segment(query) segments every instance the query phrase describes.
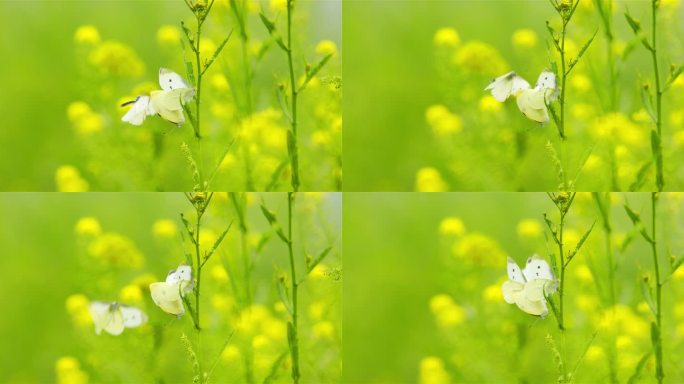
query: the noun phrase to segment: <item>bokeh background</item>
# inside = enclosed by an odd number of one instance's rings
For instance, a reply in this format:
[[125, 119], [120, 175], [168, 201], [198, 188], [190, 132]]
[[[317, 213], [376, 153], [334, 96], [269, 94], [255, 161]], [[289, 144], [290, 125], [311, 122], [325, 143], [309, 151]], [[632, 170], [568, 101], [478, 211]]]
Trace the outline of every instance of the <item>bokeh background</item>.
[[[560, 347], [556, 321], [551, 313], [544, 319], [524, 313], [514, 305], [505, 304], [500, 287], [506, 279], [506, 257], [510, 256], [521, 266], [531, 254], [548, 255], [543, 214], [558, 222], [556, 208], [545, 193], [432, 193], [357, 193], [345, 195], [344, 213], [346, 278], [344, 288], [345, 320], [344, 381], [362, 383], [556, 382], [558, 374], [551, 347], [546, 340], [548, 333]], [[653, 278], [653, 265], [649, 246], [635, 231], [622, 205], [626, 202], [639, 213], [650, 231], [650, 194], [612, 194], [609, 199], [612, 233], [607, 240], [597, 205], [590, 194], [578, 194], [567, 218], [565, 243], [572, 248], [595, 220], [596, 224], [580, 253], [568, 266], [565, 285], [567, 364], [577, 382], [610, 382], [609, 365], [613, 362], [619, 382], [625, 382], [634, 374], [637, 363], [651, 348], [649, 328], [653, 317], [641, 294], [640, 281], [645, 274]], [[684, 271], [681, 267], [671, 276], [668, 257], [683, 255], [684, 201], [680, 194], [662, 194], [658, 202], [658, 237], [662, 277], [669, 280], [663, 289], [663, 332], [666, 381], [683, 381], [684, 343]], [[616, 302], [614, 306], [607, 294], [608, 284], [606, 240], [612, 244], [617, 267], [615, 272]], [[654, 361], [651, 354], [640, 377], [645, 383], [654, 381]], [[576, 366], [585, 349], [584, 359]], [[597, 336], [586, 350], [595, 332]]]
[[[499, 103], [482, 91], [492, 79], [513, 70], [533, 85], [542, 69], [550, 68], [546, 20], [558, 31], [559, 18], [548, 1], [369, 1], [350, 1], [344, 5], [345, 87], [347, 95], [344, 111], [349, 130], [345, 132], [345, 191], [538, 191], [559, 190], [555, 156], [562, 162], [567, 177], [578, 190], [655, 190], [654, 168], [648, 169], [643, 184], [634, 186], [639, 170], [651, 160], [650, 130], [653, 126], [641, 102], [640, 87], [653, 79], [650, 56], [634, 37], [622, 14], [628, 9], [646, 30], [650, 27], [650, 1], [602, 1], [613, 5], [611, 16], [615, 38], [611, 47], [607, 42], [595, 0], [582, 0], [568, 29], [568, 50], [572, 58], [598, 28], [598, 33], [588, 51], [571, 74], [567, 88], [567, 143], [560, 145], [554, 122], [542, 126], [523, 117], [514, 102]], [[684, 79], [680, 77], [664, 98], [663, 122], [666, 190], [678, 191], [682, 188], [684, 132]], [[670, 64], [684, 63], [682, 6], [678, 0], [662, 0], [658, 18], [661, 82], [668, 76]], [[618, 73], [615, 103], [611, 102], [607, 60], [609, 48], [615, 60]], [[618, 166], [611, 171], [612, 157]]]
[[[5, 148], [0, 164], [0, 189], [14, 191], [180, 191], [193, 189], [193, 180], [180, 144], [186, 142], [199, 163], [198, 150], [189, 121], [179, 129], [155, 116], [148, 118], [140, 128], [119, 121], [126, 110], [120, 104], [158, 87], [159, 67], [167, 67], [186, 77], [181, 44], [181, 20], [194, 31], [194, 17], [182, 1], [9, 1], [0, 3], [0, 49], [6, 56], [0, 76], [4, 88], [0, 100], [5, 107], [0, 140]], [[210, 57], [232, 28], [233, 35], [222, 53], [206, 74], [202, 95], [203, 134], [202, 157], [204, 171], [208, 174], [220, 164], [219, 171], [210, 188], [214, 190], [289, 190], [289, 168], [280, 166], [287, 157], [285, 136], [289, 123], [276, 96], [276, 90], [289, 76], [285, 55], [271, 40], [259, 17], [261, 10], [284, 30], [285, 1], [240, 0], [236, 2], [246, 13], [248, 39], [245, 50], [252, 83], [247, 88], [242, 46], [236, 20], [227, 0], [217, 0], [203, 29], [203, 57]], [[332, 191], [341, 189], [341, 1], [298, 1], [294, 19], [294, 58], [298, 76], [303, 74], [305, 63], [317, 63], [327, 52], [336, 54], [300, 96], [300, 159], [302, 190]], [[221, 162], [223, 154], [240, 132], [241, 136]]]
[[[290, 275], [287, 249], [274, 233], [258, 207], [262, 199], [281, 221], [287, 218], [287, 194], [237, 196], [245, 203], [248, 232], [244, 238], [251, 265], [248, 273], [242, 246], [242, 236], [231, 200], [224, 194], [215, 194], [203, 221], [201, 243], [206, 250], [232, 220], [234, 224], [218, 250], [205, 266], [202, 275], [202, 350], [196, 348], [196, 334], [188, 313], [177, 320], [154, 305], [149, 294], [148, 283], [163, 280], [168, 272], [185, 260], [180, 234], [180, 212], [193, 221], [194, 210], [182, 194], [168, 193], [143, 194], [125, 193], [77, 194], [5, 194], [0, 195], [0, 208], [4, 214], [0, 222], [0, 236], [4, 246], [0, 269], [8, 272], [0, 291], [5, 314], [0, 321], [0, 334], [9, 350], [0, 362], [0, 381], [4, 383], [171, 382], [192, 382], [192, 367], [189, 356], [180, 339], [181, 334], [186, 333], [206, 370], [219, 356], [211, 378], [214, 382], [261, 382], [273, 371], [275, 382], [291, 382], [289, 357], [287, 344], [286, 323], [289, 317], [280, 299], [276, 282], [283, 275]], [[302, 378], [311, 382], [338, 382], [341, 374], [341, 196], [337, 194], [298, 194], [293, 211], [295, 255], [300, 278], [304, 278], [304, 259], [331, 245], [333, 251], [300, 285], [300, 333]], [[117, 301], [143, 309], [149, 315], [149, 322], [142, 327], [125, 330], [122, 335], [96, 334], [87, 309], [88, 300]], [[220, 355], [221, 347], [234, 330], [233, 337]]]

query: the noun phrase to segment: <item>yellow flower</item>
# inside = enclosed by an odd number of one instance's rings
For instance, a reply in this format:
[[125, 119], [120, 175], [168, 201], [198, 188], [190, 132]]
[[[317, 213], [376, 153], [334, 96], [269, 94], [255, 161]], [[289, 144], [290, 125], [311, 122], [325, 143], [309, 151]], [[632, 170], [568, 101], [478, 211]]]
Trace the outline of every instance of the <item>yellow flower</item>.
[[75, 231], [78, 235], [87, 236], [96, 236], [100, 235], [102, 231], [99, 222], [96, 218], [92, 217], [84, 217], [79, 219], [75, 227]]
[[55, 176], [56, 185], [59, 192], [86, 192], [89, 188], [88, 182], [81, 178], [79, 171], [73, 166], [64, 165], [59, 167], [56, 171]]
[[172, 25], [164, 25], [159, 28], [157, 32], [157, 40], [159, 44], [163, 46], [166, 45], [174, 45], [179, 43], [181, 38], [181, 32], [176, 26]]
[[671, 125], [676, 126], [678, 127], [683, 125], [684, 123], [684, 110], [678, 110], [670, 113], [669, 119]]
[[520, 221], [517, 225], [517, 233], [520, 238], [537, 238], [542, 234], [543, 230], [541, 224], [537, 220], [533, 219], [525, 219]]
[[96, 27], [91, 25], [85, 25], [78, 28], [74, 34], [74, 38], [75, 42], [79, 44], [90, 45], [94, 45], [99, 44], [101, 40], [100, 35]]
[[503, 301], [503, 295], [501, 287], [501, 284], [492, 284], [494, 285], [487, 286], [483, 292], [483, 299], [490, 302], [494, 302], [498, 303]]
[[322, 147], [326, 146], [330, 144], [332, 139], [331, 133], [325, 130], [315, 130], [311, 135], [311, 139], [314, 145], [319, 146], [317, 147]]
[[647, 139], [645, 131], [621, 113], [609, 113], [599, 117], [593, 123], [591, 131], [592, 135], [599, 139], [608, 139], [617, 138], [622, 143], [627, 144], [631, 147], [638, 146], [646, 146], [649, 142]]
[[684, 148], [684, 130], [682, 130], [674, 133], [673, 132], [672, 138], [673, 144], [675, 148]]
[[201, 62], [206, 62], [210, 60], [213, 56], [217, 48], [217, 46], [213, 40], [209, 38], [203, 37], [200, 40], [200, 54]]
[[580, 92], [586, 92], [591, 89], [591, 82], [588, 77], [582, 74], [574, 74], [570, 79], [570, 84], [572, 88]]
[[531, 48], [536, 47], [538, 39], [537, 34], [533, 30], [524, 28], [526, 29], [521, 29], [517, 30], [513, 33], [512, 40], [514, 46], [521, 48]]
[[435, 135], [440, 136], [447, 136], [461, 131], [463, 123], [461, 118], [457, 115], [450, 112], [447, 107], [440, 105], [433, 105], [428, 108], [426, 112], [426, 121], [431, 127]]
[[136, 77], [142, 75], [146, 67], [133, 49], [126, 45], [116, 41], [105, 41], [90, 52], [88, 58], [88, 62], [93, 66], [100, 69], [103, 72], [109, 75], [128, 76]]
[[644, 123], [649, 123], [652, 121], [649, 114], [648, 113], [644, 108], [640, 108], [638, 111], [633, 113], [632, 115], [632, 119], [637, 122]]
[[460, 218], [454, 217], [447, 217], [442, 220], [439, 227], [439, 233], [446, 236], [453, 235], [459, 237], [464, 235], [466, 231], [465, 226]]
[[106, 233], [95, 239], [88, 247], [88, 254], [93, 258], [100, 261], [104, 264], [116, 267], [120, 267], [139, 268], [143, 263], [143, 256], [131, 240], [121, 235], [114, 233]]
[[574, 272], [576, 277], [581, 281], [585, 283], [591, 283], [593, 280], [593, 275], [589, 267], [585, 264], [580, 264], [574, 268]]
[[213, 88], [220, 92], [226, 92], [230, 90], [230, 87], [227, 78], [221, 73], [215, 73], [217, 74], [212, 75], [210, 79], [210, 82]]
[[314, 324], [312, 331], [315, 339], [323, 339], [332, 340], [334, 337], [335, 330], [334, 326], [331, 322], [327, 321], [322, 321]]
[[659, 3], [660, 6], [664, 8], [674, 8], [678, 7], [680, 0], [660, 0]]
[[466, 319], [465, 312], [458, 304], [456, 304], [450, 296], [446, 294], [440, 294], [431, 298], [430, 303], [430, 309], [437, 323], [441, 327], [449, 327], [456, 326], [463, 323]]
[[234, 304], [234, 300], [231, 296], [223, 294], [215, 294], [211, 296], [211, 304], [214, 309], [220, 312], [228, 312]]
[[81, 370], [80, 363], [76, 358], [69, 356], [59, 357], [55, 364], [56, 382], [58, 384], [87, 384], [89, 380], [88, 374]]
[[448, 186], [442, 178], [440, 174], [436, 169], [429, 167], [424, 167], [417, 172], [415, 188], [416, 192], [444, 192], [448, 190]]
[[285, 12], [287, 9], [287, 0], [270, 0], [269, 3], [269, 9], [273, 12]]
[[136, 284], [130, 284], [123, 287], [120, 291], [119, 295], [120, 301], [124, 303], [137, 304], [142, 303], [144, 296], [142, 290], [140, 286]]
[[160, 219], [155, 221], [153, 225], [152, 231], [155, 237], [160, 238], [171, 238], [175, 237], [178, 233], [178, 229], [175, 221], [168, 219]]
[[218, 283], [223, 284], [227, 283], [229, 281], [229, 277], [227, 272], [223, 266], [219, 265], [216, 265], [211, 268], [210, 273], [211, 277]]
[[77, 101], [69, 104], [67, 108], [67, 115], [70, 121], [74, 123], [81, 118], [86, 115], [92, 112], [91, 107], [86, 103], [81, 101]]
[[484, 95], [480, 100], [478, 105], [480, 111], [485, 112], [499, 112], [502, 108], [502, 103], [498, 102], [493, 96], [489, 95]]
[[446, 28], [441, 28], [435, 33], [434, 38], [434, 44], [437, 46], [441, 46], [454, 47], [461, 43], [460, 37], [457, 31], [453, 28], [445, 27]]
[[605, 361], [605, 355], [604, 351], [602, 347], [596, 345], [592, 345], [587, 349], [585, 357], [588, 362], [590, 363], [594, 363], [601, 362]]
[[92, 111], [89, 105], [84, 102], [78, 101], [76, 102], [72, 102], [67, 108], [67, 115], [69, 119], [73, 124], [79, 134], [83, 135], [87, 135], [92, 133], [101, 131], [104, 124], [104, 119], [98, 114]]
[[326, 307], [325, 303], [323, 302], [314, 302], [309, 306], [308, 311], [310, 317], [315, 320], [321, 320], [325, 311]]
[[315, 48], [315, 52], [320, 55], [326, 56], [329, 55], [336, 55], [337, 53], [337, 47], [335, 43], [333, 41], [329, 40], [322, 40], [317, 44]]
[[588, 173], [597, 169], [601, 166], [603, 162], [601, 157], [597, 155], [593, 154], [590, 154], [587, 158], [587, 159], [584, 165], [584, 168]]
[[497, 50], [493, 46], [477, 41], [472, 41], [467, 43], [458, 49], [453, 58], [454, 63], [470, 72], [494, 76], [498, 76], [506, 71], [507, 65]]
[[614, 54], [618, 56], [622, 56], [627, 46], [626, 42], [625, 42], [621, 40], [614, 40], [611, 48]]
[[89, 326], [92, 322], [89, 310], [89, 302], [88, 298], [84, 295], [80, 294], [74, 294], [67, 297], [65, 304], [67, 311], [71, 317], [72, 320], [75, 325], [81, 327]]
[[453, 245], [452, 250], [453, 255], [462, 261], [473, 265], [488, 266], [500, 266], [505, 260], [507, 255], [500, 247], [498, 243], [492, 238], [477, 232], [471, 232], [463, 236]]
[[420, 362], [419, 379], [417, 384], [449, 384], [451, 381], [450, 377], [444, 366], [443, 362], [440, 358], [432, 356], [424, 357]]
[[226, 363], [236, 363], [240, 361], [241, 359], [241, 353], [238, 347], [234, 345], [229, 345], [229, 346], [225, 348], [221, 354], [221, 360]]

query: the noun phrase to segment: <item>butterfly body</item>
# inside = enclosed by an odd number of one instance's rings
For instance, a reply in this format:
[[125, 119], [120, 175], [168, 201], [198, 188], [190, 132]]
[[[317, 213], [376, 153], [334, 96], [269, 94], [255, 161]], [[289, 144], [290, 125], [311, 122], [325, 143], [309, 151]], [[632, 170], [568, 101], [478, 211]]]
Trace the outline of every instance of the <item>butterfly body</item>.
[[125, 328], [132, 328], [140, 326], [147, 322], [147, 316], [143, 311], [137, 308], [123, 305], [116, 302], [110, 302], [92, 301], [89, 306], [89, 310], [98, 335], [103, 331], [116, 336], [122, 334]]
[[176, 269], [169, 272], [164, 282], [157, 282], [150, 284], [150, 290], [152, 298], [156, 305], [166, 312], [178, 316], [182, 316], [185, 312], [182, 296], [193, 289], [192, 270], [190, 266], [182, 265]]
[[512, 96], [516, 98], [516, 102], [518, 107], [525, 117], [537, 122], [544, 124], [548, 122], [549, 118], [546, 105], [556, 99], [558, 95], [558, 89], [556, 81], [556, 76], [552, 72], [544, 71], [540, 74], [534, 88], [530, 87], [529, 83], [513, 71], [494, 79], [485, 89], [485, 91], [490, 91], [493, 97], [499, 102], [503, 102]]
[[528, 258], [525, 268], [521, 269], [509, 256], [507, 263], [508, 280], [502, 284], [502, 292], [505, 301], [510, 304], [516, 304], [520, 309], [529, 314], [544, 317], [549, 313], [546, 304], [546, 296], [555, 292], [557, 285], [557, 281], [550, 267], [546, 261], [537, 255]]
[[122, 121], [135, 125], [141, 125], [147, 116], [158, 115], [168, 121], [177, 125], [181, 125], [186, 121], [183, 112], [183, 105], [191, 101], [194, 97], [195, 91], [180, 75], [166, 68], [160, 68], [159, 77], [159, 84], [162, 89], [153, 91], [148, 95], [143, 95], [139, 96], [133, 101], [122, 104], [122, 106], [133, 105], [126, 114], [122, 117]]

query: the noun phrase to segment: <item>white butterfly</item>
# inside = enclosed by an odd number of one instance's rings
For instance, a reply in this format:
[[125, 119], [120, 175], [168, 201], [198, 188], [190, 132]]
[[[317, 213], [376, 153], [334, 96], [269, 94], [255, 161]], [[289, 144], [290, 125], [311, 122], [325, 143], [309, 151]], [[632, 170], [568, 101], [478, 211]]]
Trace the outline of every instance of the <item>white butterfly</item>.
[[192, 268], [186, 265], [181, 265], [176, 269], [169, 272], [165, 282], [157, 282], [150, 284], [150, 290], [152, 298], [156, 305], [166, 312], [178, 316], [182, 316], [185, 312], [181, 295], [185, 295], [193, 289]]
[[550, 103], [558, 98], [558, 90], [555, 74], [549, 71], [543, 71], [539, 76], [535, 88], [530, 88], [529, 83], [513, 71], [494, 79], [485, 89], [485, 91], [491, 91], [492, 96], [499, 102], [503, 102], [511, 96], [516, 97], [516, 101], [519, 108], [523, 115], [532, 120], [544, 124], [549, 121], [546, 104]]
[[147, 315], [141, 310], [137, 308], [123, 305], [116, 302], [108, 302], [92, 301], [89, 306], [89, 310], [95, 326], [96, 334], [100, 334], [103, 330], [112, 335], [120, 335], [124, 330], [124, 328], [132, 328], [137, 327], [147, 322]]
[[503, 283], [502, 288], [503, 296], [505, 301], [510, 304], [515, 304], [524, 312], [544, 318], [548, 313], [545, 296], [552, 294], [556, 290], [558, 283], [548, 263], [542, 258], [537, 255], [532, 255], [527, 261], [525, 268], [521, 269], [512, 258], [508, 257], [507, 262], [507, 271], [509, 280]]
[[122, 117], [122, 121], [135, 125], [141, 125], [147, 116], [158, 114], [166, 120], [179, 125], [183, 124], [185, 120], [182, 106], [193, 99], [195, 91], [180, 75], [166, 68], [160, 68], [159, 77], [159, 83], [162, 90], [152, 91], [149, 96], [145, 95], [138, 96], [134, 101], [126, 102], [121, 106], [133, 105], [126, 114]]

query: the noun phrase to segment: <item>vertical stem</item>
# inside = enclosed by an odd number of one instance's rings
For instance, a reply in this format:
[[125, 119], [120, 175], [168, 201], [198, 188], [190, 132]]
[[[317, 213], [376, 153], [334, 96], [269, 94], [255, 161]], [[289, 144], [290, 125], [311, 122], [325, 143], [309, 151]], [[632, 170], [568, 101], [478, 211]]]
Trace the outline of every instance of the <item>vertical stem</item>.
[[196, 107], [196, 130], [195, 135], [198, 143], [199, 165], [198, 163], [199, 172], [200, 190], [205, 191], [205, 187], [203, 177], [203, 160], [201, 142], [201, 126], [200, 122], [201, 108], [200, 110], [201, 95], [202, 73], [200, 50], [202, 20], [200, 14], [196, 13], [197, 26], [196, 39], [196, 48], [195, 52], [196, 60], [196, 68], [197, 72], [195, 101]]
[[562, 333], [565, 329], [564, 322], [564, 298], [565, 264], [565, 260], [563, 248], [563, 237], [564, 227], [565, 215], [562, 209], [563, 208], [559, 208], [560, 212], [560, 219], [559, 242], [558, 246], [560, 257], [561, 267], [561, 271], [559, 291], [560, 304], [559, 305], [559, 328]]
[[662, 136], [661, 132], [662, 122], [662, 93], [660, 85], [660, 79], [658, 66], [657, 53], [656, 17], [657, 11], [657, 0], [652, 0], [652, 49], [650, 50], [652, 58], [655, 76], [656, 98], [656, 127], [657, 137], [654, 149], [656, 153], [654, 153], [656, 164], [656, 183], [659, 191], [663, 190], [664, 183], [662, 149]]
[[651, 196], [652, 220], [652, 240], [651, 245], [655, 272], [656, 286], [656, 315], [657, 337], [654, 347], [656, 358], [656, 376], [658, 383], [662, 383], [664, 376], [662, 357], [662, 321], [661, 298], [661, 293], [662, 283], [661, 283], [659, 266], [657, 248], [656, 205], [658, 194], [652, 191]]
[[299, 178], [298, 159], [298, 147], [297, 124], [297, 99], [298, 95], [297, 86], [295, 79], [292, 55], [292, 16], [294, 5], [294, 0], [287, 0], [287, 33], [288, 47], [287, 52], [290, 80], [292, 121], [291, 122], [291, 137], [288, 138], [288, 149], [291, 165], [291, 182], [294, 193], [298, 191], [300, 182]]
[[200, 299], [201, 277], [201, 268], [200, 237], [200, 230], [201, 226], [200, 224], [202, 213], [200, 209], [196, 206], [195, 206], [197, 218], [195, 234], [195, 244], [196, 266], [196, 272], [197, 276], [196, 280], [195, 299], [195, 310], [196, 318], [195, 325], [198, 332], [200, 331]]
[[[560, 115], [559, 134], [561, 141], [564, 141], [566, 138], [564, 130], [565, 116], [565, 101], [566, 79], [566, 73], [565, 50], [565, 42], [567, 22], [564, 18], [562, 27], [560, 56], [561, 64], [561, 84], [560, 107]], [[565, 185], [565, 180], [563, 182]]]
[[291, 275], [292, 303], [293, 312], [292, 315], [292, 328], [291, 343], [292, 373], [293, 383], [298, 384], [300, 376], [299, 365], [299, 355], [298, 332], [298, 284], [293, 250], [292, 223], [292, 205], [295, 195], [289, 191], [287, 196], [288, 202], [288, 247]]

